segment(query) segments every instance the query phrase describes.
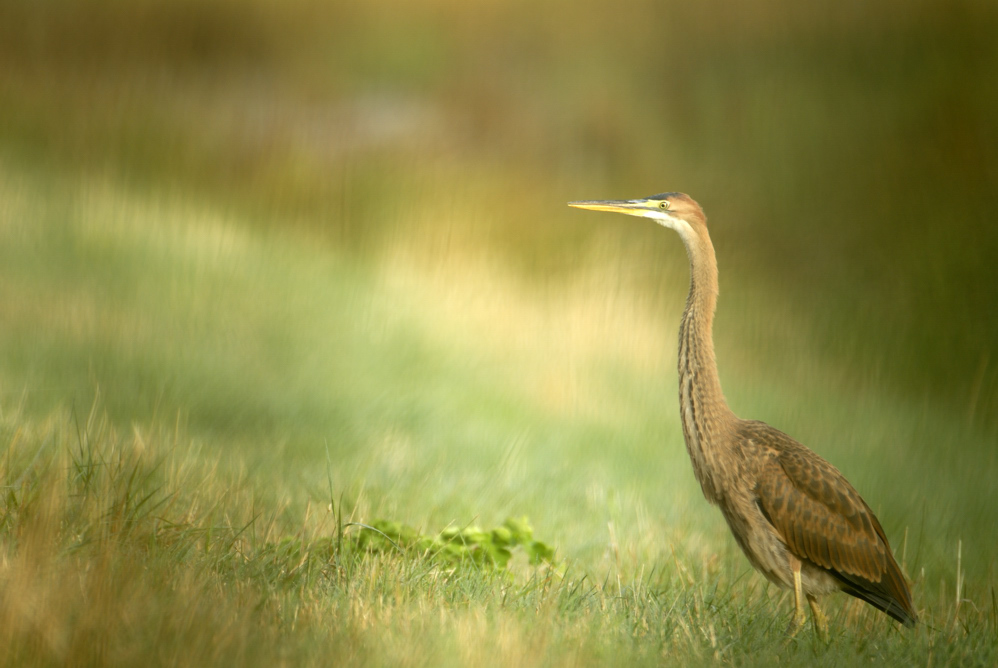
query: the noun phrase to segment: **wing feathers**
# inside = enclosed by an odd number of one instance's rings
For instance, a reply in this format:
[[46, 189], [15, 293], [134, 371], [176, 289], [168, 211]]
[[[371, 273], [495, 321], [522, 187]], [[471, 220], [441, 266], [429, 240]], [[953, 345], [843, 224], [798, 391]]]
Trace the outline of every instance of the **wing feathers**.
[[860, 495], [833, 466], [786, 435], [760, 422], [745, 422], [742, 436], [761, 446], [768, 457], [758, 472], [756, 491], [760, 508], [794, 555], [826, 569], [842, 582], [843, 590], [868, 602], [905, 624], [912, 625], [916, 618], [907, 585], [891, 553], [888, 541], [878, 520]]

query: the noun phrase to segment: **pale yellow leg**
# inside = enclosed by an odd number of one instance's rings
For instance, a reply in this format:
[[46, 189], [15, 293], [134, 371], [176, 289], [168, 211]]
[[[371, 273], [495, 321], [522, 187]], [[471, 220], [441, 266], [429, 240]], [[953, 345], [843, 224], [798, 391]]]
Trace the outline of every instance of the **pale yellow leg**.
[[821, 609], [816, 598], [808, 594], [807, 599], [810, 607], [816, 635], [823, 640], [827, 640], [828, 636], [828, 621], [826, 616]]
[[794, 612], [785, 634], [790, 638], [793, 638], [804, 624], [806, 619], [803, 604], [804, 594], [803, 596], [800, 569], [801, 566], [799, 561], [794, 560], [795, 563], [791, 563], [794, 583]]

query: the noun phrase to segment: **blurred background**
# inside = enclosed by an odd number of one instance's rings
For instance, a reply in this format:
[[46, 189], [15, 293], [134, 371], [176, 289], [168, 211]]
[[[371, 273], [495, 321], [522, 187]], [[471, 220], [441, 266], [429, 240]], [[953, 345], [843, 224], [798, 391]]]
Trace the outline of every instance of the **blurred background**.
[[[0, 139], [5, 157], [36, 169], [109, 173], [132, 184], [223, 201], [257, 224], [300, 233], [365, 256], [400, 235], [455, 234], [500, 256], [529, 278], [570, 275], [609, 222], [565, 211], [567, 199], [633, 197], [671, 189], [689, 192], [705, 206], [719, 248], [725, 309], [737, 308], [738, 273], [774, 289], [803, 323], [814, 349], [844, 364], [875, 368], [903, 391], [953, 405], [994, 428], [998, 412], [998, 233], [994, 221], [998, 165], [998, 9], [988, 1], [844, 2], [825, 8], [773, 0], [736, 8], [720, 2], [531, 3], [514, 1], [330, 2], [24, 2], [15, 0], [0, 7]], [[661, 248], [627, 247], [605, 261], [639, 264], [641, 275], [627, 289], [660, 290]]]
[[[289, 471], [325, 448], [351, 454], [372, 447], [380, 460], [340, 474], [337, 482], [396, 480], [446, 464], [460, 480], [482, 454], [458, 445], [502, 440], [495, 464], [515, 479], [524, 443], [548, 443], [560, 427], [529, 411], [557, 411], [566, 422], [616, 409], [621, 422], [675, 410], [674, 345], [689, 274], [679, 240], [648, 224], [567, 209], [568, 199], [639, 197], [673, 189], [689, 193], [706, 209], [720, 264], [718, 351], [725, 388], [737, 413], [771, 421], [834, 460], [882, 449], [864, 491], [914, 459], [920, 467], [887, 504], [905, 526], [919, 521], [912, 504], [930, 487], [922, 473], [950, 472], [956, 489], [935, 522], [941, 525], [973, 503], [983, 526], [996, 494], [991, 476], [998, 465], [998, 4], [985, 0], [899, 0], [833, 3], [624, 0], [617, 2], [245, 0], [8, 0], [0, 4], [0, 210], [0, 386], [4, 403], [37, 412], [68, 405], [86, 409], [96, 393], [118, 421], [169, 419], [181, 412], [195, 434], [269, 439], [276, 468]], [[673, 422], [629, 434], [656, 454], [666, 433], [679, 463], [685, 455]], [[433, 507], [481, 512], [473, 488], [441, 486]], [[895, 402], [906, 407], [879, 427], [837, 437]], [[928, 439], [925, 414], [952, 426], [948, 440]], [[688, 467], [675, 474], [688, 498], [700, 503]], [[521, 493], [510, 481], [494, 501], [511, 508]], [[553, 480], [579, 471], [539, 465]], [[613, 360], [647, 379], [627, 381]], [[583, 458], [607, 446], [594, 436]], [[583, 484], [578, 497], [600, 497]], [[543, 525], [543, 504], [530, 509]]]

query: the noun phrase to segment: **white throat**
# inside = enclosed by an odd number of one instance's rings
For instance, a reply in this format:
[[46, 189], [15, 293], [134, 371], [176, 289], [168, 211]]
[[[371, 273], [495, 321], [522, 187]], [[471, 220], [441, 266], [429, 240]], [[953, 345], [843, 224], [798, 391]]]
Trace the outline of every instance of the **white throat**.
[[682, 219], [672, 215], [666, 211], [649, 210], [642, 213], [641, 215], [652, 220], [658, 224], [675, 231], [686, 241], [693, 239], [693, 230], [689, 223]]

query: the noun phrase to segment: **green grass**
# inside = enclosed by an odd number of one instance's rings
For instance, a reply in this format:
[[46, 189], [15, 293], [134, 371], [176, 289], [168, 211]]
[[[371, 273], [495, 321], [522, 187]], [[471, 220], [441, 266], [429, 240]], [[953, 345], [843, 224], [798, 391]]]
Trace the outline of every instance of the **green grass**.
[[[782, 315], [782, 353], [794, 361], [784, 376], [762, 384], [733, 330], [763, 339], [772, 325], [736, 313], [721, 316], [719, 348], [728, 395], [738, 412], [775, 422], [830, 458], [851, 478], [880, 516], [910, 577], [923, 624], [907, 632], [863, 604], [840, 597], [830, 601], [833, 636], [827, 647], [807, 635], [785, 647], [782, 635], [791, 602], [752, 572], [694, 482], [675, 413], [672, 341], [686, 282], [679, 243], [658, 229], [663, 256], [676, 258], [675, 279], [660, 304], [619, 290], [626, 267], [596, 263], [574, 279], [536, 286], [516, 280], [454, 228], [450, 253], [428, 253], [424, 240], [402, 238], [364, 265], [302, 234], [268, 234], [209, 204], [132, 190], [106, 178], [52, 177], [6, 159], [0, 184], [2, 438], [4, 498], [0, 518], [3, 663], [323, 664], [568, 665], [688, 663], [992, 663], [996, 659], [993, 554], [996, 461], [991, 441], [960, 416], [897, 397], [873, 376], [853, 377], [810, 357], [790, 315]], [[431, 535], [446, 527], [499, 527], [508, 516], [529, 516], [537, 538], [554, 547], [556, 568], [514, 556], [507, 570], [442, 562], [426, 552], [358, 549], [359, 525], [390, 519]], [[971, 471], [956, 456], [978, 453]]]

